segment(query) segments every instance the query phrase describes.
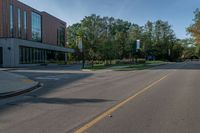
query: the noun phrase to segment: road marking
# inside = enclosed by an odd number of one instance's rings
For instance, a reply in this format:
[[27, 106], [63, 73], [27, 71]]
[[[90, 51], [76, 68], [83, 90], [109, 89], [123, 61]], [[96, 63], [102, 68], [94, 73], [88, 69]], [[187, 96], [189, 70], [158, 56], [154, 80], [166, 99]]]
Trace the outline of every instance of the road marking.
[[76, 76], [74, 75], [56, 75], [54, 76], [47, 76], [41, 77], [37, 77], [34, 79], [43, 80], [53, 80], [57, 81], [63, 79], [68, 79], [73, 78]]
[[53, 80], [57, 81], [61, 79], [54, 77], [37, 77], [34, 79], [41, 80]]
[[135, 98], [139, 95], [143, 93], [151, 88], [163, 80], [169, 76], [169, 74], [166, 75], [160, 79], [154, 82], [140, 91], [124, 100], [113, 107], [107, 111], [98, 116], [86, 124], [84, 125], [73, 133], [82, 133], [86, 131], [86, 130], [90, 128], [94, 125], [100, 121], [104, 118], [108, 116], [121, 107], [127, 103]]

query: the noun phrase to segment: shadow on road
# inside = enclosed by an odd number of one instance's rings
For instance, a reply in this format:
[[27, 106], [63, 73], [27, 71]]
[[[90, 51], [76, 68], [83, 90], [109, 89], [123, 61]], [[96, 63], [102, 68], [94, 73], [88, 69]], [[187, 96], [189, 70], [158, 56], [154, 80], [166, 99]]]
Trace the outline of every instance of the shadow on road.
[[[77, 85], [76, 84], [76, 82], [80, 81], [93, 75], [92, 73], [66, 73], [62, 74], [58, 73], [51, 74], [53, 73], [45, 74], [45, 75], [42, 73], [24, 73], [23, 75], [27, 76], [34, 80], [36, 79], [33, 78], [40, 76], [46, 77], [47, 76], [52, 76], [54, 75], [59, 77], [60, 75], [61, 79], [62, 80], [36, 80], [38, 81], [44, 84], [44, 86], [40, 89], [34, 91], [24, 95], [24, 96], [15, 97], [10, 99], [4, 99], [0, 100], [0, 111], [1, 113], [15, 106], [16, 105], [22, 105], [25, 103], [36, 103], [57, 104], [76, 104], [91, 103], [106, 102], [110, 100], [98, 99], [81, 99], [71, 98], [73, 99], [65, 98], [61, 98], [57, 97], [53, 98], [44, 98], [43, 96], [53, 92], [56, 91], [57, 93], [60, 89], [62, 91], [66, 89], [75, 89], [72, 87], [68, 87], [68, 85], [73, 84]], [[19, 73], [17, 74], [21, 74], [23, 73]], [[31, 74], [31, 78], [30, 76]]]
[[[71, 88], [67, 87], [70, 85], [74, 83], [84, 79], [92, 76], [94, 74], [88, 73], [81, 74], [73, 73], [72, 74], [65, 74], [57, 75], [57, 77], [59, 76], [63, 79], [59, 80], [36, 80], [40, 82], [45, 85], [40, 89], [36, 90], [38, 91], [32, 92], [33, 95], [40, 96], [50, 93], [54, 91], [59, 91], [59, 89], [63, 89], [64, 88], [69, 89], [73, 89], [73, 87]], [[67, 75], [66, 79], [65, 77]]]
[[[74, 86], [76, 86], [76, 82], [92, 76], [94, 74], [92, 73], [66, 73], [32, 73], [26, 72], [25, 75], [29, 77], [30, 77], [30, 74], [33, 80], [35, 77], [44, 76], [42, 77], [49, 76], [54, 76], [59, 78], [60, 77], [63, 79], [61, 80], [40, 80], [40, 82], [44, 84], [43, 88], [39, 89], [36, 91], [26, 95], [23, 97], [27, 97], [12, 102], [14, 106], [16, 102], [17, 105], [20, 105], [24, 103], [36, 103], [59, 104], [75, 104], [94, 103], [107, 102], [110, 100], [102, 99], [87, 99], [67, 98], [61, 98], [57, 97], [51, 98], [44, 98], [43, 96], [53, 92], [63, 91], [63, 89], [74, 89], [73, 85]], [[163, 65], [147, 69], [150, 70], [174, 70], [178, 69], [181, 70], [200, 70], [200, 62], [194, 61], [192, 62], [172, 63], [171, 64]], [[6, 111], [8, 109], [13, 106], [7, 105], [5, 103], [5, 106], [1, 104], [0, 105], [0, 110]], [[74, 84], [70, 87], [68, 86], [72, 84]], [[82, 84], [78, 84], [79, 86]]]
[[112, 100], [100, 99], [92, 99], [76, 98], [65, 98], [67, 99], [61, 98], [47, 98], [40, 97], [33, 99], [24, 101], [24, 102], [29, 103], [37, 103], [35, 104], [39, 103], [52, 104], [64, 104], [62, 105], [66, 104], [70, 104], [69, 105], [73, 104], [77, 104], [92, 103], [97, 103], [108, 102]]
[[36, 98], [30, 98], [17, 101], [12, 102], [2, 106], [0, 106], [0, 113], [7, 112], [7, 110], [8, 110], [13, 107], [20, 107], [21, 104], [29, 103], [38, 104], [52, 104], [63, 105], [67, 105], [84, 104], [94, 104], [99, 103], [110, 102], [114, 100], [98, 99], [92, 99], [76, 98], [65, 98], [67, 99], [61, 98], [48, 98], [38, 97]]

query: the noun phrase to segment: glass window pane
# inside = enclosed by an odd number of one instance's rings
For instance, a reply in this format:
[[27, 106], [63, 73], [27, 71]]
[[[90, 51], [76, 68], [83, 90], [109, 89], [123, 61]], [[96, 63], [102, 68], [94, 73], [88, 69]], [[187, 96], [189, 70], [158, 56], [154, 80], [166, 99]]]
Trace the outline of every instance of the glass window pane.
[[42, 33], [41, 28], [41, 16], [39, 14], [32, 12], [32, 40], [37, 41], [41, 41], [42, 37], [41, 36], [41, 31]]
[[13, 23], [14, 25], [13, 20], [13, 5], [10, 5], [10, 34], [13, 38], [13, 28], [14, 26]]
[[27, 38], [27, 13], [28, 12], [24, 11], [24, 30], [25, 38]]
[[18, 18], [18, 22], [17, 20], [18, 24], [18, 37], [21, 37], [21, 9], [19, 7], [17, 11], [18, 15], [17, 14]]

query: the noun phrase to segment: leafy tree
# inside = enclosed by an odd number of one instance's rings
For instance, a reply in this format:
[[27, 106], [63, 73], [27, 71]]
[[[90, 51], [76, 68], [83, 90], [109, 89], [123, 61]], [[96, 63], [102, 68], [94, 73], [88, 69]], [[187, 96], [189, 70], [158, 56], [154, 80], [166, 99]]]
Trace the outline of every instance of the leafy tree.
[[200, 44], [200, 10], [198, 9], [196, 9], [194, 13], [193, 25], [192, 23], [187, 29], [188, 33], [189, 33], [193, 36], [191, 37], [194, 37], [197, 43]]
[[81, 26], [82, 25], [78, 23], [68, 27], [67, 28], [67, 38], [68, 42], [66, 43], [68, 43], [68, 47], [75, 49], [75, 52], [72, 56], [70, 53], [69, 60], [81, 60], [81, 54], [77, 44], [78, 44], [78, 39]]
[[[92, 65], [95, 60], [103, 61], [111, 63], [112, 60], [117, 59], [131, 59], [133, 52], [133, 47], [137, 39], [141, 40], [141, 47], [140, 51], [138, 55], [142, 57], [150, 55], [155, 55], [156, 59], [169, 60], [178, 58], [181, 56], [182, 46], [180, 42], [176, 38], [171, 26], [167, 22], [160, 20], [154, 22], [148, 21], [144, 26], [140, 26], [136, 24], [125, 21], [121, 19], [116, 19], [112, 17], [103, 17], [93, 14], [93, 15], [85, 17], [81, 22], [68, 27], [67, 30], [68, 45], [72, 48], [76, 49], [77, 53], [74, 56], [75, 59], [80, 59], [80, 52], [77, 46], [78, 42], [77, 43], [78, 38], [82, 38], [84, 46], [84, 53], [86, 60], [91, 61]], [[172, 54], [170, 56], [168, 50], [170, 50]]]
[[82, 20], [81, 25], [84, 30], [86, 36], [85, 37], [87, 41], [85, 47], [86, 52], [87, 54], [87, 58], [92, 61], [92, 63], [93, 65], [93, 61], [99, 57], [100, 55], [98, 54], [100, 54], [98, 50], [101, 44], [101, 39], [106, 31], [106, 28], [103, 22], [103, 20], [100, 16], [96, 16], [94, 13], [93, 15], [86, 17]]
[[168, 51], [170, 50], [172, 51], [176, 41], [176, 38], [173, 30], [172, 29], [171, 25], [167, 24], [169, 23], [161, 20], [157, 20], [156, 22], [152, 22], [148, 21], [144, 27], [144, 32], [142, 41], [144, 45], [144, 51], [146, 54], [147, 55], [155, 56], [157, 59], [166, 60], [171, 60], [169, 59], [173, 57], [170, 57], [170, 56]]
[[189, 39], [185, 39], [181, 40], [182, 45], [184, 49], [183, 54], [183, 55], [185, 59], [189, 59], [193, 56], [195, 56], [200, 57], [200, 49], [199, 51], [200, 47], [200, 46], [195, 43], [197, 42], [193, 39], [191, 38]]

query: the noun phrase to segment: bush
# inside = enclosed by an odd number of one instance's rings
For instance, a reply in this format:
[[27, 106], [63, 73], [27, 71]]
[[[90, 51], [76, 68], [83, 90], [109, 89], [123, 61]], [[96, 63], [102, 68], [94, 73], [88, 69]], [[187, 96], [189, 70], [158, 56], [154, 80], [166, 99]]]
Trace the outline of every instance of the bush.
[[130, 60], [124, 60], [126, 59], [122, 60], [118, 60], [117, 59], [116, 64], [130, 64], [134, 63]]
[[145, 64], [146, 62], [146, 60], [144, 59], [138, 59], [137, 63], [141, 64]]

